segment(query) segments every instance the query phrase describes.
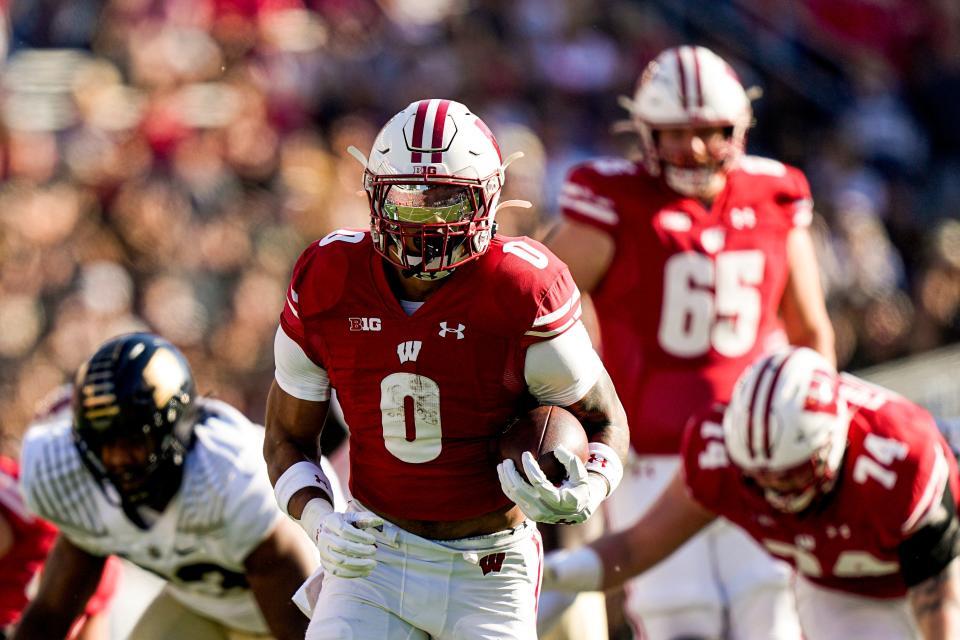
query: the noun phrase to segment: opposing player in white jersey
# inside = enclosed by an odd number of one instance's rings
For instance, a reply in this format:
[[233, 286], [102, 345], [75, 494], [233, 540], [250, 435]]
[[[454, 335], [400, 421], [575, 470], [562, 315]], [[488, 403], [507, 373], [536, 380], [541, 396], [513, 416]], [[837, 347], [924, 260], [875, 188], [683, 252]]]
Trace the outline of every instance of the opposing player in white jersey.
[[62, 638], [99, 580], [105, 558], [114, 553], [167, 580], [167, 585], [142, 616], [130, 637], [142, 640], [178, 638], [232, 640], [255, 638], [303, 638], [308, 621], [289, 600], [318, 562], [308, 538], [277, 507], [261, 453], [263, 431], [226, 403], [198, 397], [187, 360], [172, 344], [156, 336], [144, 333], [119, 336], [103, 344], [76, 374], [71, 413], [29, 429], [22, 448], [22, 486], [29, 508], [58, 526], [62, 534], [49, 557], [38, 594], [24, 614], [15, 639]]

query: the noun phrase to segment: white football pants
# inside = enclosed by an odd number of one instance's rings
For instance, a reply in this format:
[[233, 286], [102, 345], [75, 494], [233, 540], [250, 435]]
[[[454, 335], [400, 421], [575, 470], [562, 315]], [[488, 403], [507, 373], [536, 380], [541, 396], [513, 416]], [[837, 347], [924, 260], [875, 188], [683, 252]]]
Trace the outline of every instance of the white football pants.
[[907, 598], [883, 599], [865, 597], [824, 588], [798, 576], [796, 582], [796, 596], [801, 622], [806, 640], [919, 640], [920, 634]]
[[[647, 640], [670, 640], [676, 638], [690, 638], [744, 640], [799, 640], [801, 633], [792, 586], [792, 570], [789, 565], [770, 556], [750, 536], [721, 517], [690, 540], [667, 559], [625, 585], [625, 614], [634, 628], [634, 634]], [[623, 530], [638, 520], [657, 499], [680, 466], [679, 456], [638, 456], [631, 451], [622, 484], [605, 504], [607, 522], [612, 531]]]
[[515, 529], [479, 537], [448, 541], [431, 541], [412, 534], [387, 522], [382, 531], [368, 529], [377, 539], [376, 567], [369, 577], [349, 579], [325, 574], [305, 640], [498, 640], [531, 640], [536, 638], [536, 607], [542, 572], [542, 543], [535, 525], [528, 521]]

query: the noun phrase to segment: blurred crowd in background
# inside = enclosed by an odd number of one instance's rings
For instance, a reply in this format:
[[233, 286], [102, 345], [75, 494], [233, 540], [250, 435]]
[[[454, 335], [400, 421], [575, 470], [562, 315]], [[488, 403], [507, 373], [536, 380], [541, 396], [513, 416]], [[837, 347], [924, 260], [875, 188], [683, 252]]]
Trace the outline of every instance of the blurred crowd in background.
[[664, 47], [686, 42], [708, 45], [733, 64], [746, 85], [763, 89], [747, 148], [802, 167], [811, 179], [818, 216], [815, 224], [841, 368], [868, 366], [960, 339], [960, 69], [960, 3], [948, 0], [0, 0], [5, 25], [0, 95], [0, 414], [11, 445], [45, 393], [65, 380], [100, 341], [119, 332], [148, 327], [177, 343], [193, 363], [201, 392], [221, 397], [259, 419], [273, 372], [273, 337], [292, 263], [308, 242], [338, 228], [368, 225], [366, 199], [359, 193], [362, 168], [345, 150], [351, 143], [366, 153], [379, 126], [414, 99], [443, 96], [465, 102], [487, 121], [506, 154], [521, 149], [527, 156], [510, 167], [505, 197], [534, 201], [533, 210], [504, 210], [500, 231], [542, 237], [555, 217], [555, 199], [567, 168], [589, 156], [633, 153], [634, 139], [611, 129], [624, 115], [616, 96], [631, 93], [640, 68]]

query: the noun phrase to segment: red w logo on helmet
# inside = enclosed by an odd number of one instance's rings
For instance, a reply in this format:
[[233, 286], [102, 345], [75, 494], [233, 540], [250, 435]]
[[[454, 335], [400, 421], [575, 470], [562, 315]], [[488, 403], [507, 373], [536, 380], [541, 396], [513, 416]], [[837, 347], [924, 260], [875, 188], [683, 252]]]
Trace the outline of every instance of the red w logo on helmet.
[[837, 406], [839, 382], [838, 378], [824, 371], [816, 370], [812, 372], [812, 377], [804, 406], [805, 411], [821, 413], [827, 413], [834, 416], [838, 414], [838, 404]]

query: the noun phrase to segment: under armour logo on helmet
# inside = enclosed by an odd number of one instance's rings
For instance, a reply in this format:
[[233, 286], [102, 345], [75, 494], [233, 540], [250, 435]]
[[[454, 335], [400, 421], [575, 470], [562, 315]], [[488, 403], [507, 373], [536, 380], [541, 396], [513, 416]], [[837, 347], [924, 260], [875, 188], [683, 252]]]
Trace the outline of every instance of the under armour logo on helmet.
[[458, 323], [457, 328], [449, 328], [447, 322], [440, 322], [440, 330], [438, 334], [441, 337], [446, 337], [448, 333], [452, 333], [456, 334], [458, 340], [464, 339], [464, 333], [465, 327], [462, 323]]

